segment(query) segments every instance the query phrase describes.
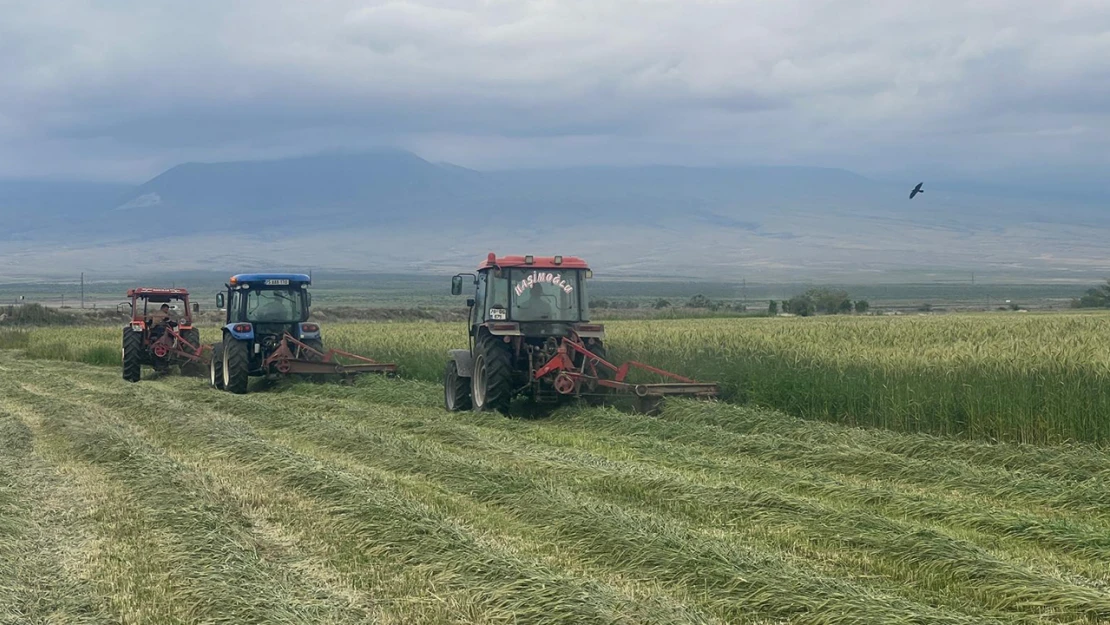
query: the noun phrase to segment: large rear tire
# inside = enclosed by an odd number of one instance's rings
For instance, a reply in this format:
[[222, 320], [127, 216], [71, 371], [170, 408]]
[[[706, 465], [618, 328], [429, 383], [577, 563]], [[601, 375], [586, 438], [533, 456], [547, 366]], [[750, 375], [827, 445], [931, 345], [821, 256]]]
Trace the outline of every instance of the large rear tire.
[[455, 412], [468, 410], [472, 407], [471, 396], [470, 380], [459, 376], [456, 361], [452, 359], [447, 362], [444, 378], [445, 409], [449, 412]]
[[317, 338], [315, 339], [306, 339], [300, 342], [320, 353], [320, 355], [306, 350], [302, 350], [302, 358], [312, 362], [318, 362], [323, 360], [324, 345], [321, 338]]
[[136, 332], [131, 329], [131, 326], [123, 329], [122, 344], [122, 376], [125, 381], [132, 382], [138, 382], [141, 378], [141, 370], [142, 332]]
[[212, 346], [212, 351], [209, 370], [210, 384], [213, 388], [220, 390], [224, 390], [223, 375], [223, 347], [222, 343], [217, 343]]
[[471, 379], [471, 397], [473, 410], [479, 412], [496, 411], [508, 415], [512, 397], [512, 372], [511, 355], [507, 345], [497, 337], [487, 336], [479, 343]]
[[[192, 352], [191, 351], [200, 347], [200, 331], [194, 328], [180, 332], [180, 336], [183, 341], [188, 343], [191, 347], [183, 345], [179, 345], [179, 350]], [[190, 360], [185, 360], [181, 365], [181, 371], [182, 375], [191, 376], [202, 376], [204, 373], [202, 364], [198, 362]]]
[[225, 335], [223, 346], [223, 382], [225, 390], [237, 394], [244, 394], [248, 391], [249, 371], [249, 359], [250, 351], [248, 342], [238, 340], [230, 335]]

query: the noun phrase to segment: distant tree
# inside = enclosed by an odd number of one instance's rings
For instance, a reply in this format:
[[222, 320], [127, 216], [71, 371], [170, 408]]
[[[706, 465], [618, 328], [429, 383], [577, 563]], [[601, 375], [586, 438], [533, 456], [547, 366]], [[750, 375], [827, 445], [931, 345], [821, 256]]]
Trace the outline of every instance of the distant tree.
[[835, 314], [840, 312], [842, 302], [848, 298], [848, 293], [842, 290], [837, 290], [825, 288], [813, 288], [806, 291], [804, 295], [813, 303], [817, 312], [828, 314]]
[[816, 313], [817, 308], [815, 302], [807, 295], [803, 294], [792, 298], [787, 303], [789, 312], [799, 316], [810, 316]]
[[610, 301], [603, 299], [594, 299], [589, 302], [590, 309], [591, 308], [601, 309], [606, 308], [610, 308]]
[[1009, 306], [1010, 310], [1015, 311], [1020, 310], [1021, 306], [1015, 302], [1011, 302]]
[[860, 313], [864, 313], [868, 312], [869, 308], [869, 302], [865, 300], [857, 300], [854, 305], [855, 312]]
[[777, 315], [779, 307], [777, 301], [771, 300], [768, 307], [768, 313], [771, 315]]
[[789, 313], [791, 312], [789, 308], [789, 303], [786, 299], [781, 302], [781, 309], [783, 313]]
[[929, 303], [924, 303], [919, 306], [917, 310], [921, 312], [931, 312], [932, 310], [932, 305]]
[[653, 306], [655, 309], [659, 309], [666, 308], [671, 306], [671, 304], [668, 300], [660, 298], [655, 302]]
[[705, 296], [701, 294], [698, 294], [694, 296], [687, 302], [686, 307], [693, 308], [709, 308], [712, 302]]
[[1076, 308], [1110, 308], [1110, 279], [1107, 283], [1094, 288], [1088, 289], [1084, 295], [1076, 300], [1073, 300], [1072, 306]]

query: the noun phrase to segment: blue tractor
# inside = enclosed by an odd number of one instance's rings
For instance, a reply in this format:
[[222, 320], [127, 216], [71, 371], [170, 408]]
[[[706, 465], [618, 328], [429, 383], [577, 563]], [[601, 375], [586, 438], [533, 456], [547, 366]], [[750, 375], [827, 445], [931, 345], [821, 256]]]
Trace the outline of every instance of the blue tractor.
[[395, 373], [396, 366], [334, 349], [325, 351], [319, 324], [309, 321], [311, 298], [308, 288], [311, 283], [311, 277], [304, 274], [260, 273], [233, 275], [226, 286], [226, 293], [217, 293], [216, 306], [227, 311], [221, 341], [214, 345], [210, 368], [210, 382], [213, 387], [239, 394], [248, 392], [248, 378], [259, 376], [273, 377], [292, 374], [348, 376], [361, 373]]

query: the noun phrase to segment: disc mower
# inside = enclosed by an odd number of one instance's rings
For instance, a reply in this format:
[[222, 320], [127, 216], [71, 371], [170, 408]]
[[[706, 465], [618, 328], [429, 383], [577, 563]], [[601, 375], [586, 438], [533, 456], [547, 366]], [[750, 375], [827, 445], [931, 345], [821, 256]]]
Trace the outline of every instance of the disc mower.
[[216, 306], [227, 311], [222, 341], [212, 346], [213, 355], [210, 361], [210, 382], [213, 387], [240, 394], [247, 392], [249, 376], [277, 377], [294, 374], [345, 378], [364, 373], [396, 373], [396, 364], [378, 362], [366, 357], [334, 349], [324, 349], [320, 325], [309, 321], [311, 298], [308, 288], [311, 282], [310, 276], [303, 274], [260, 273], [256, 274], [238, 274], [231, 277], [225, 291], [216, 295]]
[[444, 377], [445, 406], [448, 411], [466, 410], [508, 412], [513, 399], [521, 395], [536, 403], [556, 403], [571, 398], [582, 398], [595, 404], [630, 397], [639, 411], [652, 414], [666, 396], [680, 396], [710, 398], [720, 394], [717, 383], [704, 383], [636, 361], [613, 364], [606, 353], [604, 326], [589, 321], [586, 286], [593, 273], [584, 260], [569, 256], [497, 256], [491, 252], [475, 273], [463, 273], [452, 277], [452, 295], [460, 295], [468, 278], [475, 288], [475, 296], [466, 300], [469, 311], [469, 349], [449, 350]]
[[128, 290], [127, 294], [131, 315], [128, 325], [123, 328], [122, 347], [122, 371], [123, 379], [130, 382], [139, 382], [142, 364], [152, 366], [156, 372], [167, 373], [173, 365], [178, 365], [182, 373], [188, 375], [202, 374], [204, 367], [208, 364], [209, 350], [200, 343], [199, 330], [193, 327], [192, 313], [198, 310], [198, 305], [190, 304], [188, 290], [181, 288], [161, 288], [141, 287]]

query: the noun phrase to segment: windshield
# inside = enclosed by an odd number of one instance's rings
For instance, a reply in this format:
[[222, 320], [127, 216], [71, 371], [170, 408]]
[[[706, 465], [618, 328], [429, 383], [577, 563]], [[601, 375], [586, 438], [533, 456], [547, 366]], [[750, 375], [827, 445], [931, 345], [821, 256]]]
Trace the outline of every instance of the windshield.
[[576, 321], [580, 320], [579, 299], [579, 271], [569, 271], [514, 269], [509, 272], [509, 293], [511, 300], [511, 319], [518, 321]]
[[[177, 322], [189, 318], [187, 307], [184, 300], [176, 298], [168, 298], [164, 297], [156, 298], [143, 298], [140, 300], [142, 304], [142, 317], [148, 319], [152, 322], [159, 322], [164, 319], [168, 319]], [[168, 307], [168, 310], [163, 310], [163, 306]]]
[[250, 322], [265, 323], [291, 323], [303, 321], [303, 292], [299, 290], [275, 290], [253, 289], [245, 292], [246, 298], [246, 320]]

